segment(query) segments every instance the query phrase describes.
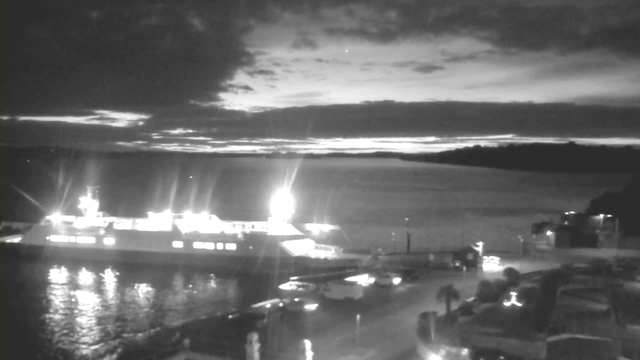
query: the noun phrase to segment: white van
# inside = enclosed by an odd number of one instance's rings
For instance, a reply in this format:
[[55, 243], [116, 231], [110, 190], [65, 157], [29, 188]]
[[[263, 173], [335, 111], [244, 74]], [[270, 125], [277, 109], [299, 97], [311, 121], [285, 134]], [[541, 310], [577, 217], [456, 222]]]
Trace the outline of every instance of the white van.
[[335, 280], [327, 283], [322, 286], [320, 290], [320, 294], [324, 297], [328, 299], [341, 300], [360, 300], [363, 296], [363, 286], [357, 282], [353, 282], [342, 280]]

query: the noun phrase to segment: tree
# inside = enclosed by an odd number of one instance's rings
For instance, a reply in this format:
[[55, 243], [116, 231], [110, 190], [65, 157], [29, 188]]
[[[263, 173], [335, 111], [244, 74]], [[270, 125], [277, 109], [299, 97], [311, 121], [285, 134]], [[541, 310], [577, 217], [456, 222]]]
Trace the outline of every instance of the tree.
[[537, 287], [531, 286], [527, 286], [520, 288], [518, 291], [518, 299], [526, 306], [534, 305], [537, 300], [539, 296], [539, 292]]
[[517, 287], [520, 283], [520, 276], [521, 278], [519, 271], [512, 267], [508, 267], [503, 270], [503, 277], [506, 279], [508, 286], [513, 287]]
[[493, 303], [498, 301], [500, 297], [500, 293], [492, 282], [486, 279], [481, 279], [478, 283], [475, 297], [478, 302], [482, 304], [483, 303]]
[[446, 316], [450, 315], [451, 311], [451, 301], [458, 301], [462, 298], [458, 290], [452, 284], [448, 284], [441, 287], [437, 294], [437, 302], [444, 302], [446, 307]]

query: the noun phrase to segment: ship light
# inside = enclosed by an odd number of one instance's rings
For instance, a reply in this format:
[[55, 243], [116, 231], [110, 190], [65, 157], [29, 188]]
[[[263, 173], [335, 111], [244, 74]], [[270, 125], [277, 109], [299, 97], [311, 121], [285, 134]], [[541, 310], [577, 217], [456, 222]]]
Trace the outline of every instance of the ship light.
[[61, 213], [57, 212], [47, 217], [54, 225], [60, 225], [62, 222], [63, 217], [62, 217]]
[[21, 235], [18, 235], [14, 236], [8, 236], [5, 241], [7, 243], [18, 243], [22, 240], [22, 236]]
[[103, 239], [103, 243], [106, 245], [110, 245], [110, 246], [115, 244], [115, 238], [113, 237], [106, 237], [104, 238]]
[[308, 239], [302, 239], [300, 240], [292, 240], [282, 241], [281, 244], [291, 255], [296, 256], [304, 256], [313, 255], [315, 248], [315, 241]]
[[76, 236], [75, 239], [77, 243], [86, 244], [95, 244], [96, 240], [96, 238], [91, 236]]
[[51, 235], [47, 238], [52, 242], [69, 242], [69, 236], [65, 235]]
[[295, 212], [295, 202], [293, 196], [285, 189], [280, 189], [272, 196], [270, 204], [270, 211], [271, 215], [275, 220], [286, 221], [290, 220]]
[[184, 245], [183, 241], [173, 241], [172, 243], [172, 247], [175, 248], [183, 248], [184, 246]]
[[306, 229], [310, 231], [315, 235], [318, 235], [323, 232], [328, 232], [336, 228], [335, 226], [327, 224], [309, 223], [305, 225]]
[[402, 279], [399, 277], [395, 277], [392, 279], [392, 283], [395, 285], [399, 285], [401, 283]]

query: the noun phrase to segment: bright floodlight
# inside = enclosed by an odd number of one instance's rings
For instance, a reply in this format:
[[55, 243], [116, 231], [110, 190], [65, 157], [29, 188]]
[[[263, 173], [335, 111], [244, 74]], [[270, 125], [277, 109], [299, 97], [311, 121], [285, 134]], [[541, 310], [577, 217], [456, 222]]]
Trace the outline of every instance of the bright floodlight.
[[290, 220], [295, 211], [295, 207], [294, 200], [292, 196], [288, 191], [284, 189], [280, 189], [272, 196], [270, 206], [270, 212], [272, 217], [276, 219], [286, 221]]
[[49, 219], [54, 225], [58, 225], [62, 223], [62, 217], [61, 213], [57, 212], [49, 216]]

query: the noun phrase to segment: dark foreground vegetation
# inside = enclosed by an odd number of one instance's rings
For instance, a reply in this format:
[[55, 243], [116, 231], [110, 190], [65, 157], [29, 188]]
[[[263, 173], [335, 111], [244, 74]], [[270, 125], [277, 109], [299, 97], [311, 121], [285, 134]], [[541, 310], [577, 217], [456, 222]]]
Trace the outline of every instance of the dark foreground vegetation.
[[585, 212], [590, 215], [607, 214], [611, 215], [619, 220], [620, 231], [626, 235], [640, 235], [640, 222], [637, 221], [640, 219], [640, 176], [634, 176], [621, 191], [617, 192], [608, 191], [598, 197], [591, 200]]
[[629, 147], [585, 146], [570, 142], [566, 144], [543, 144], [539, 143], [531, 144], [510, 145], [495, 147], [476, 146], [430, 154], [402, 155], [401, 159], [405, 160], [470, 166], [487, 167], [516, 170], [544, 171], [549, 172], [586, 172], [609, 173], [640, 174], [640, 150]]

